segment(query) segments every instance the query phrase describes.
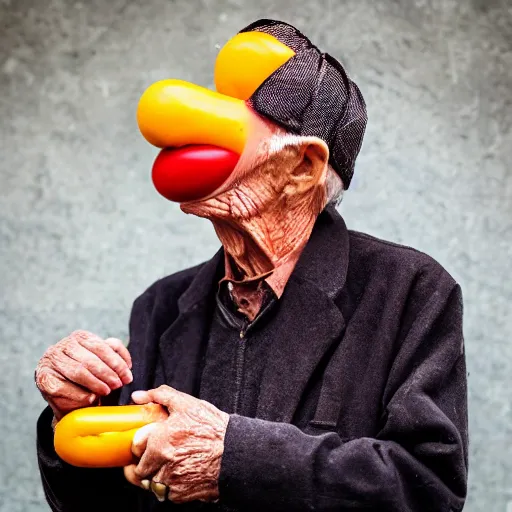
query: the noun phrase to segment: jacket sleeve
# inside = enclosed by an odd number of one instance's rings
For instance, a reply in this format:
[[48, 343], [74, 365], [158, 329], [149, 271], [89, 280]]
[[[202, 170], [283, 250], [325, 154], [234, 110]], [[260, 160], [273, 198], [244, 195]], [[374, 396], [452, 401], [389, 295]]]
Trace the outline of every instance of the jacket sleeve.
[[461, 511], [465, 502], [467, 481], [467, 389], [462, 327], [462, 300], [459, 286], [454, 284], [432, 294], [420, 309], [401, 344], [391, 369], [384, 401], [382, 427], [375, 437], [343, 440], [334, 432], [318, 436], [308, 435], [292, 425], [236, 416], [231, 416], [226, 435], [220, 478], [220, 495], [222, 503], [247, 510], [286, 511], [338, 511], [367, 509], [392, 512], [411, 511]]
[[[51, 426], [53, 414], [48, 406], [39, 417], [37, 425], [37, 456], [41, 480], [47, 502], [53, 512], [110, 512], [117, 510], [124, 512], [133, 512], [137, 511], [140, 490], [125, 480], [122, 468], [99, 469], [95, 468], [77, 468], [62, 461], [56, 453], [53, 444], [53, 430]], [[133, 373], [134, 381], [129, 385], [113, 393], [104, 401], [106, 406], [127, 403], [132, 389], [144, 389], [142, 381], [146, 377], [139, 367], [141, 363], [135, 359], [142, 357], [148, 317], [153, 301], [151, 292], [146, 292], [135, 300], [130, 315], [130, 342], [128, 346], [134, 364]]]

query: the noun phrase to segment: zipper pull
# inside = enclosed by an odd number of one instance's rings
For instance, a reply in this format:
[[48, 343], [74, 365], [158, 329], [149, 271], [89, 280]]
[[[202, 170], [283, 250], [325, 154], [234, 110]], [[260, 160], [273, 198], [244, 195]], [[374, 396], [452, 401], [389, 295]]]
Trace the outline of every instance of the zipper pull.
[[249, 327], [250, 326], [250, 322], [246, 321], [248, 320], [246, 318], [243, 322], [241, 331], [240, 332], [240, 339], [244, 339], [246, 335], [247, 330]]

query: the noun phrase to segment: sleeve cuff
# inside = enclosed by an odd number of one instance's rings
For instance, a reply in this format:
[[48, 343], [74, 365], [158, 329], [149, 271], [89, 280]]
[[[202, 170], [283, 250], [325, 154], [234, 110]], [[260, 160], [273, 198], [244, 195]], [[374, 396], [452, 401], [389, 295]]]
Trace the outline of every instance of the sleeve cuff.
[[321, 441], [320, 437], [315, 439], [305, 434], [293, 425], [231, 415], [226, 431], [219, 483], [220, 501], [226, 505], [243, 508], [248, 506], [266, 508], [270, 510], [289, 510], [308, 501], [312, 494], [310, 473], [311, 467], [311, 457]]
[[60, 460], [54, 448], [54, 432], [52, 427], [53, 417], [53, 412], [50, 407], [46, 407], [41, 414], [37, 422], [37, 447], [39, 456], [45, 460], [45, 462], [49, 460]]

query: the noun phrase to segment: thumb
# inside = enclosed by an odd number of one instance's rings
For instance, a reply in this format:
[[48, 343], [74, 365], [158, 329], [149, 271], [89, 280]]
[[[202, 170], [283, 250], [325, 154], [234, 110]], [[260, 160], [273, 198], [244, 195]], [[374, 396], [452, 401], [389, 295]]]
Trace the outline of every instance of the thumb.
[[151, 423], [142, 427], [136, 431], [132, 441], [132, 451], [133, 455], [139, 459], [141, 458], [146, 449], [149, 436], [153, 431], [157, 425], [156, 423]]
[[141, 390], [139, 391], [134, 391], [131, 396], [132, 399], [135, 404], [141, 405], [150, 403], [153, 401], [151, 395], [150, 397], [150, 392]]

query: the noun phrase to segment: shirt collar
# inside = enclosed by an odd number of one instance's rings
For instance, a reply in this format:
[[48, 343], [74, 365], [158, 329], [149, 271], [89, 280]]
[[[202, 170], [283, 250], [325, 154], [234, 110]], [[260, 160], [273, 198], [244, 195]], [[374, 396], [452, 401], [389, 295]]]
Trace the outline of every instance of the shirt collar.
[[[306, 281], [318, 288], [331, 298], [336, 297], [344, 286], [348, 268], [349, 252], [349, 234], [345, 222], [334, 206], [327, 206], [318, 218], [311, 235], [289, 279], [299, 282]], [[222, 246], [212, 259], [201, 265], [190, 285], [179, 300], [180, 310], [185, 310], [212, 294], [217, 294], [218, 284], [225, 272], [225, 252]]]

